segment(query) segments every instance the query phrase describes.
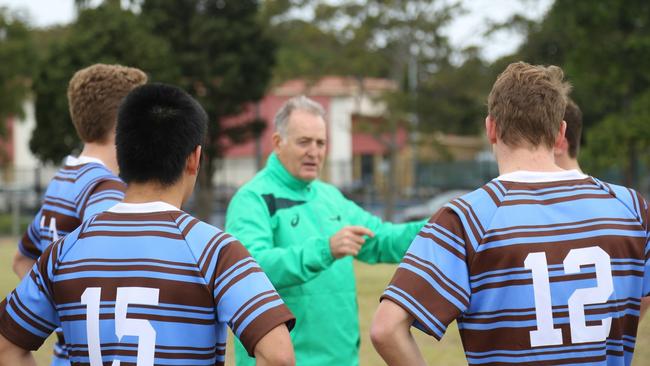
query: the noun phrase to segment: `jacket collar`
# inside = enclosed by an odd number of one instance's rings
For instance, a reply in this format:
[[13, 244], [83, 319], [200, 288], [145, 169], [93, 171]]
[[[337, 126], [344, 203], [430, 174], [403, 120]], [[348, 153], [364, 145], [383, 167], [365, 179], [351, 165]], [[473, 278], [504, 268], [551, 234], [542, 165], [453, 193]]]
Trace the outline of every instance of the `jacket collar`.
[[266, 168], [272, 176], [288, 187], [296, 190], [303, 189], [309, 187], [312, 182], [299, 179], [295, 177], [287, 170], [274, 152], [272, 152], [267, 160]]

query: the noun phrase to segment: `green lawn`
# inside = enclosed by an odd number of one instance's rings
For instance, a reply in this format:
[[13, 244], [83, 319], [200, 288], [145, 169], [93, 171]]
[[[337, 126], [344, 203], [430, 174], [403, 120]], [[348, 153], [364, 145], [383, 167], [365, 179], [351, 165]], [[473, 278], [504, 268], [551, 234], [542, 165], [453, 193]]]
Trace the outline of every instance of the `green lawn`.
[[[368, 333], [370, 322], [377, 304], [377, 299], [392, 276], [395, 266], [391, 265], [379, 265], [371, 266], [359, 263], [356, 265], [359, 296], [360, 320], [362, 337], [360, 365], [379, 365], [383, 364], [381, 360], [372, 347]], [[441, 342], [437, 342], [432, 338], [424, 336], [420, 331], [414, 331], [417, 340], [429, 365], [466, 365], [457, 329], [454, 323]], [[11, 269], [11, 260], [15, 251], [15, 239], [5, 238], [0, 238], [0, 294], [6, 294], [17, 284], [17, 279]], [[634, 365], [646, 365], [650, 359], [650, 347], [646, 348], [650, 343], [650, 322], [646, 317], [640, 326], [637, 343]], [[51, 353], [52, 336], [46, 344], [36, 354], [38, 365], [48, 365]], [[232, 357], [232, 347], [229, 348], [227, 357]], [[227, 365], [234, 364], [227, 361]]]

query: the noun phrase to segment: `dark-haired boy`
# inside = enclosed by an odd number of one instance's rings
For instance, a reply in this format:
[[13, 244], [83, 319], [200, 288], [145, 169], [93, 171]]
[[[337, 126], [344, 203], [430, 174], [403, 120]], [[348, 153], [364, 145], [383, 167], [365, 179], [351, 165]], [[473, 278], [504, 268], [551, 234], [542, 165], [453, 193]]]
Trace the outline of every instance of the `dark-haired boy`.
[[566, 132], [564, 136], [554, 148], [554, 158], [557, 165], [562, 168], [568, 170], [576, 170], [581, 171], [578, 161], [578, 156], [580, 145], [582, 130], [582, 112], [576, 103], [571, 98], [567, 98], [567, 102], [563, 119], [566, 124]]
[[38, 348], [57, 323], [61, 323], [70, 351], [72, 365], [101, 365], [107, 362], [137, 364], [224, 365], [227, 324], [261, 365], [293, 365], [294, 358], [288, 330], [293, 326], [294, 318], [258, 265], [236, 239], [218, 229], [196, 219], [179, 209], [192, 192], [198, 173], [201, 149], [207, 126], [207, 116], [199, 104], [186, 93], [175, 87], [159, 84], [138, 87], [126, 97], [120, 109], [116, 137], [117, 157], [121, 177], [128, 185], [123, 202], [90, 219], [63, 239], [56, 241], [43, 254], [30, 274], [0, 306], [0, 366], [29, 364], [28, 350]]

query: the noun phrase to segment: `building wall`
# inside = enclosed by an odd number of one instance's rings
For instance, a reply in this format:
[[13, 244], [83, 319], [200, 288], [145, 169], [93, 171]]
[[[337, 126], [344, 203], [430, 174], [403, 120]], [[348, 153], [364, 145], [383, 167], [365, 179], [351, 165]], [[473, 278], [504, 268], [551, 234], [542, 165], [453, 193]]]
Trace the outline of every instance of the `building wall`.
[[358, 95], [354, 96], [340, 96], [332, 98], [328, 112], [328, 132], [329, 136], [328, 157], [328, 171], [329, 181], [333, 184], [340, 187], [350, 186], [354, 181], [354, 169], [352, 139], [352, 116], [356, 114], [375, 116], [381, 114], [384, 109], [383, 105], [376, 103], [367, 95], [361, 96]]
[[14, 147], [14, 166], [18, 167], [31, 168], [35, 167], [39, 165], [38, 159], [34, 156], [29, 148], [29, 141], [31, 138], [32, 133], [36, 126], [35, 111], [34, 103], [30, 101], [25, 102], [23, 107], [25, 116], [22, 120], [15, 120], [13, 131], [13, 138], [15, 142]]
[[31, 151], [29, 147], [29, 143], [32, 133], [36, 126], [35, 111], [33, 100], [28, 100], [23, 104], [24, 112], [24, 118], [12, 118], [9, 140], [7, 146], [13, 150], [9, 154], [10, 160], [4, 165], [0, 171], [0, 180], [4, 186], [19, 189], [31, 189], [37, 185], [44, 186], [54, 175], [58, 167], [50, 165], [43, 165]]
[[239, 188], [242, 185], [254, 177], [257, 172], [256, 160], [255, 157], [230, 157], [232, 158], [221, 159], [219, 168], [213, 177], [213, 182], [215, 187]]

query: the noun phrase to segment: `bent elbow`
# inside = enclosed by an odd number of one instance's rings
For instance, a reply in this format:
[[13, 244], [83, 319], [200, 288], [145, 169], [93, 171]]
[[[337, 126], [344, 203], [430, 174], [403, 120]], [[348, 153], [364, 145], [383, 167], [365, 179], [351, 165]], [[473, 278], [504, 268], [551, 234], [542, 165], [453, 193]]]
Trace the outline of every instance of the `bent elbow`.
[[17, 251], [13, 258], [12, 265], [12, 269], [15, 274], [20, 278], [22, 279], [26, 273], [26, 267], [28, 263], [25, 256], [23, 256], [21, 252]]
[[296, 360], [295, 362], [295, 357], [293, 351], [289, 349], [281, 349], [283, 350], [278, 350], [266, 356], [266, 361], [268, 365], [277, 366], [295, 366]]
[[385, 322], [378, 318], [375, 318], [372, 323], [370, 332], [370, 336], [373, 346], [377, 349], [383, 349], [388, 345], [392, 343], [392, 339], [395, 333], [395, 329], [389, 325], [389, 323]]

